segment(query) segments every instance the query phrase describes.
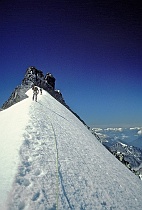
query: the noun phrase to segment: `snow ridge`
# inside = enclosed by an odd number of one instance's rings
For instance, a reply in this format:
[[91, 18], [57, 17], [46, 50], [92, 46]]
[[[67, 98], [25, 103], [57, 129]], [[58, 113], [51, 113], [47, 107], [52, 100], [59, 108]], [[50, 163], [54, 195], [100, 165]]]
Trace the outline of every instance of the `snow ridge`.
[[[141, 195], [142, 193], [142, 182], [115, 158], [110, 152], [106, 150], [83, 124], [65, 107], [44, 90], [43, 95], [39, 95], [38, 102], [32, 102], [31, 89], [28, 93], [29, 98], [24, 100], [29, 108], [29, 120], [25, 122], [25, 128], [22, 132], [22, 137], [17, 136], [22, 143], [19, 147], [19, 161], [17, 161], [17, 166], [18, 170], [13, 177], [13, 185], [9, 188], [8, 207], [2, 209], [7, 210], [78, 210], [104, 210], [123, 209], [140, 210], [142, 205]], [[22, 102], [19, 102], [16, 107], [17, 111]], [[24, 104], [23, 109], [23, 117], [25, 113]], [[11, 139], [12, 142], [17, 138], [15, 133], [15, 139]], [[8, 109], [14, 109], [15, 105]]]

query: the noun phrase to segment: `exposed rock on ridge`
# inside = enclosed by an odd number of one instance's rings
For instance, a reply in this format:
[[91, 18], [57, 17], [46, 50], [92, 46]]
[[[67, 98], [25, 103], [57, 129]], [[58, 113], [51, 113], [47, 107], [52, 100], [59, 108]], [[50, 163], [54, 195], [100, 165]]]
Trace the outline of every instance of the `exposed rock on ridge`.
[[61, 103], [73, 113], [82, 123], [86, 125], [82, 119], [75, 113], [71, 110], [69, 106], [66, 104], [60, 91], [59, 90], [55, 90], [55, 80], [56, 80], [51, 73], [47, 73], [44, 77], [44, 75], [42, 71], [37, 69], [33, 66], [32, 66], [27, 69], [23, 80], [22, 81], [21, 85], [17, 86], [7, 101], [2, 105], [1, 110], [5, 109], [13, 105], [18, 102], [19, 102], [27, 97], [25, 93], [31, 88], [33, 84], [38, 86], [42, 88], [48, 92], [50, 94], [57, 100]]
[[[66, 105], [61, 93], [59, 91], [55, 90], [54, 91], [55, 86], [55, 78], [50, 74], [48, 73], [45, 77], [42, 71], [35, 68], [35, 67], [32, 66], [27, 69], [23, 80], [22, 81], [21, 85], [17, 86], [13, 92], [12, 93], [9, 99], [3, 104], [2, 109], [5, 109], [22, 100], [27, 97], [25, 93], [26, 93], [26, 91], [30, 89], [33, 84], [38, 86], [46, 90], [47, 91], [54, 97], [59, 101], [65, 105]], [[48, 81], [47, 79], [47, 75], [50, 75], [51, 78], [54, 82], [54, 84], [51, 85]]]

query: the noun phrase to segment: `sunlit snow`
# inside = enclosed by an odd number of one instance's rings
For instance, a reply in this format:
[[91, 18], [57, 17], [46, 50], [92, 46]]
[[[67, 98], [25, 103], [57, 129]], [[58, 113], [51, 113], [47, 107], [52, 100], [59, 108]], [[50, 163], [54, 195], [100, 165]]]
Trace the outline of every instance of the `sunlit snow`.
[[32, 90], [27, 91], [30, 97], [14, 105], [8, 109], [0, 112], [0, 120], [1, 124], [0, 129], [0, 196], [0, 209], [5, 210], [57, 210], [66, 210], [70, 209], [77, 210], [104, 210], [123, 209], [140, 210], [142, 205], [142, 183], [137, 176], [136, 176], [123, 165], [102, 145], [98, 142], [94, 135], [67, 109], [46, 92], [44, 90], [42, 95], [38, 95], [38, 102], [32, 101]]

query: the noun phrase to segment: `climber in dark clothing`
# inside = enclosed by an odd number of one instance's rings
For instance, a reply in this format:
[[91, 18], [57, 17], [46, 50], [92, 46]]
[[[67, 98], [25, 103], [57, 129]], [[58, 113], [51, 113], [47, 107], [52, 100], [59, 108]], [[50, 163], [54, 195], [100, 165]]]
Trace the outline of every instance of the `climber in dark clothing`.
[[32, 88], [33, 92], [33, 101], [34, 99], [37, 103], [37, 96], [39, 92], [38, 88], [39, 87], [35, 86]]
[[40, 93], [42, 96], [42, 88], [40, 88]]

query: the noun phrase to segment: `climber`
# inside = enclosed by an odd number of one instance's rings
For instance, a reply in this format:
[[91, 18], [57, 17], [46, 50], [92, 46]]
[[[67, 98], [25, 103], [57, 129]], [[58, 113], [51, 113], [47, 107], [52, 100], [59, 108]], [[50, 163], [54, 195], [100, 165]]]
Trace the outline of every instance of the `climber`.
[[39, 87], [35, 86], [32, 88], [33, 92], [33, 101], [35, 98], [36, 103], [37, 101], [37, 96], [39, 92], [38, 88]]
[[42, 88], [40, 88], [40, 93], [42, 96]]
[[33, 83], [31, 87], [32, 89], [33, 91], [35, 86]]

